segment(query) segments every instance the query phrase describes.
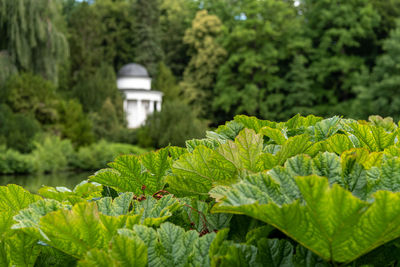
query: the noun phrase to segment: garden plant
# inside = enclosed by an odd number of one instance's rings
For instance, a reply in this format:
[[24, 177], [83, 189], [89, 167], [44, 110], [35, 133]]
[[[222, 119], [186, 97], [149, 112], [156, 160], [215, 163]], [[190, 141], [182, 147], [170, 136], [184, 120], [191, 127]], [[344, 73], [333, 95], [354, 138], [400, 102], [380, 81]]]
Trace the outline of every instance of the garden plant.
[[35, 194], [13, 184], [0, 187], [0, 266], [230, 266], [395, 266], [400, 263], [400, 146], [398, 125], [391, 119], [372, 115], [367, 122], [337, 117], [296, 116], [285, 122], [276, 122], [240, 115], [213, 131], [207, 132], [207, 138], [188, 140], [185, 148], [172, 146], [140, 155], [121, 155], [108, 164], [109, 168], [100, 170], [72, 190], [64, 187], [43, 187]]

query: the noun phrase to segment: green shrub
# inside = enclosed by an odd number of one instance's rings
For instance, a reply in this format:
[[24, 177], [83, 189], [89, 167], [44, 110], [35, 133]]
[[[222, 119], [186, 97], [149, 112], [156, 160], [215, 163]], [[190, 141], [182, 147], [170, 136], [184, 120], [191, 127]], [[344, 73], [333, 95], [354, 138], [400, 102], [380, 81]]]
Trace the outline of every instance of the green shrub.
[[6, 96], [6, 102], [14, 112], [19, 113], [28, 114], [32, 116], [42, 124], [51, 124], [55, 122], [58, 116], [56, 108], [56, 105], [58, 98], [55, 92], [55, 86], [50, 82], [39, 76], [28, 73], [23, 73], [14, 76], [8, 80], [5, 86]]
[[77, 147], [90, 144], [94, 141], [94, 137], [92, 129], [92, 123], [83, 111], [82, 106], [77, 100], [69, 100], [65, 101], [60, 101], [58, 106], [58, 110], [60, 118], [58, 122], [58, 127], [61, 133], [62, 137], [70, 139], [73, 144]]
[[0, 174], [25, 174], [32, 173], [34, 170], [33, 158], [31, 155], [23, 154], [17, 151], [10, 149], [5, 149], [5, 147], [0, 147]]
[[187, 139], [198, 138], [202, 137], [207, 128], [205, 123], [197, 118], [195, 113], [191, 107], [184, 103], [179, 101], [172, 101], [170, 102], [164, 102], [161, 112], [156, 112], [147, 118], [145, 125], [138, 130], [138, 144], [143, 147], [154, 147], [159, 148], [170, 145], [184, 146]]
[[23, 152], [28, 152], [32, 150], [33, 146], [32, 141], [35, 135], [40, 132], [40, 124], [32, 116], [28, 115], [19, 114], [13, 113], [9, 107], [4, 104], [0, 104], [0, 129], [1, 143], [9, 148], [11, 148]]
[[58, 136], [46, 135], [39, 138], [34, 143], [35, 148], [32, 152], [32, 154], [34, 161], [35, 170], [38, 172], [53, 172], [57, 171], [66, 170], [74, 158], [75, 154], [74, 149], [70, 140], [61, 140]]
[[140, 154], [146, 152], [146, 150], [133, 145], [117, 143], [112, 143], [102, 140], [98, 142], [91, 145], [79, 148], [76, 157], [73, 161], [73, 166], [80, 169], [85, 170], [94, 170], [106, 167], [107, 163], [114, 160], [118, 156], [122, 154]]

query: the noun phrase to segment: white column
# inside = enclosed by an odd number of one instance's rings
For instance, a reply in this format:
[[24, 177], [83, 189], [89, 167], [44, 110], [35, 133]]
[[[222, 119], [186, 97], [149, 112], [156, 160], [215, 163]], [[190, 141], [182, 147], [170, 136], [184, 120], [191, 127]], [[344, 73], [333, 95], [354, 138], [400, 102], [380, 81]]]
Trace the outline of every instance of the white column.
[[157, 111], [161, 111], [161, 101], [157, 101], [156, 104], [156, 109]]
[[149, 100], [149, 114], [152, 114], [154, 111], [154, 101], [153, 100]]
[[123, 104], [123, 109], [126, 114], [128, 111], [128, 100], [126, 99], [124, 99]]

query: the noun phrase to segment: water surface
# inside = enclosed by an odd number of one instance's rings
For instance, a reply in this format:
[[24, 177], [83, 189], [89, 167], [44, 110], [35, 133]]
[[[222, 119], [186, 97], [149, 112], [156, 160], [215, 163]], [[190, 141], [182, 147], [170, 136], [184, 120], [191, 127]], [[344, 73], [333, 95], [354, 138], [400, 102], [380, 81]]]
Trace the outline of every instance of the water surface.
[[41, 174], [19, 175], [0, 175], [0, 185], [15, 184], [22, 186], [28, 190], [32, 192], [37, 192], [42, 185], [51, 186], [63, 186], [72, 189], [80, 182], [86, 179], [94, 173], [94, 172], [59, 172], [51, 174]]

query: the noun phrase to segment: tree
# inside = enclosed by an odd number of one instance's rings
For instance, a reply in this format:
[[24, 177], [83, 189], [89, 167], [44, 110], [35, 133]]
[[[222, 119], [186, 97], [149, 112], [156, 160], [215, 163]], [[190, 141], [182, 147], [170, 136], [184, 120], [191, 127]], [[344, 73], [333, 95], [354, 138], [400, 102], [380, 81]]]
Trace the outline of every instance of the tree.
[[116, 84], [116, 78], [115, 73], [111, 66], [106, 64], [100, 64], [93, 74], [83, 72], [79, 72], [79, 82], [72, 89], [72, 95], [78, 99], [82, 105], [85, 112], [96, 112], [100, 110], [104, 102], [108, 98], [114, 100], [118, 97], [119, 93]]
[[307, 37], [311, 39], [313, 48], [310, 54], [310, 78], [314, 81], [312, 85], [313, 90], [318, 96], [317, 102], [323, 103], [316, 112], [321, 115], [329, 115], [336, 114], [351, 115], [352, 111], [351, 107], [356, 96], [354, 89], [359, 83], [360, 79], [360, 75], [373, 66], [377, 53], [377, 48], [378, 44], [375, 30], [379, 25], [380, 17], [369, 0], [350, 0], [346, 1], [334, 0], [303, 0], [300, 8], [306, 22]]
[[143, 146], [161, 148], [170, 145], [185, 146], [185, 140], [202, 137], [206, 129], [206, 124], [197, 118], [195, 113], [192, 108], [182, 101], [177, 100], [163, 103], [163, 107], [160, 112], [156, 112], [149, 116], [146, 120], [145, 126], [139, 129], [138, 136], [138, 143]]
[[[287, 76], [295, 65], [306, 68], [307, 59], [300, 57], [308, 45], [307, 41], [302, 36], [302, 20], [298, 16], [295, 8], [291, 3], [275, 0], [265, 0], [259, 1], [249, 0], [242, 2], [242, 16], [236, 18], [231, 31], [225, 33], [223, 45], [229, 55], [227, 60], [220, 67], [214, 92], [215, 97], [213, 103], [214, 114], [217, 114], [216, 121], [221, 122], [231, 118], [237, 114], [258, 115], [267, 119], [285, 119], [292, 113], [285, 110], [290, 104], [297, 101], [293, 94], [289, 100], [287, 96], [291, 92], [301, 96], [301, 92], [295, 91], [304, 89], [304, 85], [289, 88], [285, 79], [299, 79], [298, 74], [293, 73]], [[297, 56], [297, 62], [294, 61]]]
[[84, 112], [81, 105], [78, 101], [74, 100], [69, 100], [65, 101], [59, 101], [58, 111], [60, 115], [60, 118], [58, 126], [59, 133], [58, 133], [61, 137], [70, 139], [72, 143], [76, 146], [88, 145], [94, 141], [94, 136], [92, 130], [92, 126], [91, 122]]
[[18, 70], [30, 72], [40, 75], [48, 80], [57, 81], [58, 69], [59, 64], [63, 61], [68, 53], [68, 45], [63, 30], [65, 30], [60, 10], [60, 1], [34, 0], [0, 0], [0, 37], [0, 51], [7, 50], [12, 62]]
[[6, 50], [2, 50], [4, 51], [0, 51], [0, 88], [7, 80], [7, 79], [17, 73], [17, 70], [10, 57]]
[[40, 132], [40, 124], [30, 115], [13, 113], [11, 109], [5, 104], [0, 104], [0, 143], [5, 144], [7, 148], [10, 148], [18, 150], [22, 152], [30, 152], [33, 147], [32, 141], [36, 134]]
[[153, 88], [162, 92], [163, 92], [163, 101], [169, 101], [176, 100], [179, 98], [181, 91], [180, 87], [177, 83], [176, 79], [171, 70], [162, 62], [160, 62], [158, 66], [157, 74], [158, 72], [157, 78], [153, 84]]
[[396, 20], [400, 15], [400, 2], [397, 0], [384, 0], [386, 1], [378, 0], [370, 0], [374, 8], [379, 14], [381, 19], [379, 27], [376, 29], [377, 35], [379, 40], [385, 40], [389, 35], [390, 31], [396, 27]]
[[195, 16], [196, 11], [198, 10], [197, 3], [191, 0], [162, 0], [160, 4], [161, 15], [160, 16], [161, 40], [162, 48], [165, 56], [164, 61], [167, 66], [171, 69], [174, 75], [180, 79], [183, 74], [184, 70], [190, 59], [188, 52], [189, 46], [183, 42], [183, 38], [187, 29], [191, 26], [191, 23]]
[[40, 76], [34, 75], [30, 73], [20, 73], [22, 74], [12, 76], [7, 82], [4, 87], [3, 94], [3, 99], [7, 105], [11, 108], [13, 112], [32, 116], [43, 125], [49, 125], [54, 123], [58, 118], [56, 106], [59, 99], [55, 92], [56, 88], [51, 82], [46, 80]]
[[222, 64], [226, 56], [226, 52], [216, 39], [222, 33], [222, 22], [214, 15], [209, 15], [206, 10], [198, 11], [192, 23], [192, 27], [186, 31], [183, 41], [191, 47], [191, 59], [185, 70], [183, 80], [181, 84], [184, 99], [190, 104], [204, 117], [210, 117], [213, 88], [216, 81], [216, 77], [220, 64]]
[[[90, 114], [90, 118], [92, 122], [93, 127], [93, 131], [95, 135], [97, 140], [104, 139], [111, 141], [115, 141], [116, 138], [119, 137], [120, 133], [122, 130], [123, 124], [120, 122], [118, 114], [113, 103], [109, 97], [104, 102], [99, 112], [94, 112]], [[108, 114], [105, 117], [104, 114]]]
[[397, 27], [390, 32], [390, 37], [383, 42], [383, 48], [384, 52], [377, 60], [376, 65], [369, 77], [362, 86], [357, 87], [359, 93], [357, 101], [357, 108], [359, 111], [359, 115], [365, 118], [369, 115], [374, 114], [378, 114], [382, 116], [392, 116], [395, 120], [400, 120], [400, 38], [400, 19], [397, 22]]
[[137, 38], [135, 32], [136, 26], [135, 15], [132, 9], [132, 1], [120, 0], [96, 0], [94, 4], [89, 7], [99, 14], [103, 31], [101, 35], [102, 41], [101, 45], [104, 49], [104, 57], [103, 62], [106, 61], [110, 63], [114, 68], [114, 70], [118, 70], [125, 64], [130, 63], [135, 61], [136, 55]]
[[164, 59], [163, 51], [161, 47], [160, 30], [160, 26], [159, 21], [160, 13], [158, 0], [137, 0], [134, 6], [134, 14], [136, 18], [136, 34], [137, 38], [136, 55], [136, 62], [145, 66], [151, 76], [156, 79], [158, 63]]

